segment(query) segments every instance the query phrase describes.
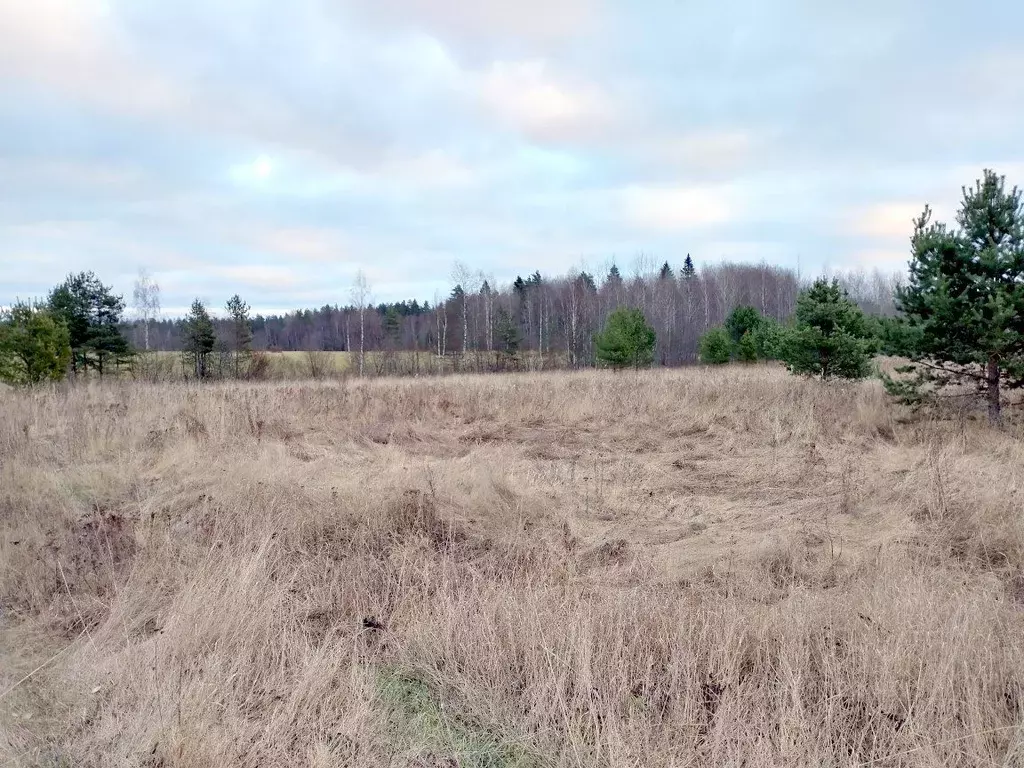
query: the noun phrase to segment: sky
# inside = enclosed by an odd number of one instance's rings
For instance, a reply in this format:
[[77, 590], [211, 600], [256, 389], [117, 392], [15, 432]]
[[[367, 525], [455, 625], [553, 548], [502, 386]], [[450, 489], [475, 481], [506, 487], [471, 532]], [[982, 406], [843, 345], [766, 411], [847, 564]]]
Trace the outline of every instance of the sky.
[[904, 269], [912, 218], [929, 202], [943, 220], [953, 216], [961, 189], [989, 166], [1024, 185], [1024, 5], [1011, 0], [892, 0], [851, 3], [801, 0], [213, 0], [0, 0], [0, 305], [44, 295], [69, 272], [91, 270], [128, 299], [140, 267], [160, 283], [165, 315], [181, 314], [195, 296], [217, 309], [236, 292], [262, 313], [347, 302], [358, 269], [366, 274], [377, 302], [448, 294], [456, 262], [501, 284], [537, 270], [552, 277], [582, 266], [602, 274], [613, 261], [626, 274], [648, 262], [766, 261], [810, 273], [840, 269]]

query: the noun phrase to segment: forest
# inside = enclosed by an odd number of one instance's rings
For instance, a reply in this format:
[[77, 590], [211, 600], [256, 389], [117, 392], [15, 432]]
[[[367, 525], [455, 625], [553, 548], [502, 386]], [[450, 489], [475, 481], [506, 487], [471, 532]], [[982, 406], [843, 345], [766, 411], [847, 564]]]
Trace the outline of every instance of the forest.
[[[792, 316], [800, 290], [810, 282], [791, 269], [766, 264], [728, 263], [696, 267], [689, 254], [677, 268], [664, 261], [660, 268], [636, 268], [631, 276], [623, 276], [614, 264], [603, 277], [579, 270], [554, 278], [537, 272], [504, 285], [459, 265], [453, 270], [451, 294], [443, 300], [369, 304], [370, 287], [363, 285], [363, 292], [339, 285], [339, 292], [348, 302], [278, 315], [251, 314], [252, 349], [272, 351], [351, 351], [360, 349], [361, 327], [365, 350], [432, 352], [439, 356], [479, 351], [539, 353], [559, 357], [570, 367], [585, 367], [594, 363], [594, 338], [615, 308], [639, 307], [657, 334], [655, 364], [673, 366], [697, 361], [699, 339], [708, 329], [721, 325], [737, 306], [753, 306], [764, 316], [784, 321]], [[894, 292], [901, 274], [852, 270], [834, 275], [853, 300], [869, 315], [895, 315]], [[158, 350], [182, 350], [183, 318], [138, 319], [147, 312], [138, 306], [122, 329], [137, 347]], [[217, 337], [228, 345], [234, 323], [229, 314], [208, 306]]]

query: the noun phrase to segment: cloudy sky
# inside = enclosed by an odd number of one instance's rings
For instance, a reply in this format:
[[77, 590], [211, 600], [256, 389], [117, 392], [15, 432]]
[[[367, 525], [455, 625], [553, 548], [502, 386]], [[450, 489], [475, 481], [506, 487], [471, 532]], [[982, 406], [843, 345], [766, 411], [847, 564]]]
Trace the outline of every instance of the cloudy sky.
[[356, 269], [365, 269], [379, 301], [448, 291], [455, 260], [505, 281], [536, 269], [554, 275], [584, 263], [601, 272], [613, 258], [628, 272], [639, 254], [678, 264], [689, 251], [698, 263], [750, 259], [799, 266], [806, 272], [851, 267], [898, 269], [905, 263], [910, 219], [928, 200], [944, 216], [954, 209], [960, 189], [988, 165], [1024, 184], [1024, 5], [1008, 0], [891, 0], [851, 3], [805, 0], [173, 0], [0, 0], [0, 304], [43, 294], [68, 272], [89, 269], [128, 295], [139, 267], [149, 268], [162, 286], [164, 308], [173, 315], [197, 295], [217, 307], [236, 291], [262, 312], [346, 301]]

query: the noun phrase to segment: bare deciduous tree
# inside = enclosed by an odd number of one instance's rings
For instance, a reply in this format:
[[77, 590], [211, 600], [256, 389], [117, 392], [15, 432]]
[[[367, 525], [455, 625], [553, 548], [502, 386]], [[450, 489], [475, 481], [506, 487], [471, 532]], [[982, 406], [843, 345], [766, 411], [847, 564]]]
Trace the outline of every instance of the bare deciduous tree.
[[371, 299], [371, 286], [364, 272], [360, 269], [357, 273], [354, 284], [351, 290], [351, 298], [359, 313], [360, 330], [359, 335], [359, 376], [364, 376], [365, 358], [365, 312], [368, 304]]
[[133, 290], [133, 307], [137, 321], [140, 322], [143, 340], [143, 349], [148, 352], [150, 348], [150, 328], [154, 320], [158, 318], [160, 311], [160, 288], [158, 283], [153, 279], [145, 268], [140, 268]]
[[457, 287], [461, 287], [462, 292], [461, 305], [461, 310], [463, 325], [463, 341], [461, 351], [464, 357], [469, 348], [469, 331], [470, 305], [472, 298], [479, 291], [479, 274], [471, 271], [467, 266], [460, 262], [454, 262], [451, 278]]

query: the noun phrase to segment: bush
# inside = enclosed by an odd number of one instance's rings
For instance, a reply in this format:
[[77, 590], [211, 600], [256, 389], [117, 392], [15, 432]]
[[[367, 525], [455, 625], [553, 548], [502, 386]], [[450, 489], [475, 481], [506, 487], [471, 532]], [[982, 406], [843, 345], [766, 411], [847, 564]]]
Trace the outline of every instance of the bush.
[[271, 360], [269, 354], [265, 352], [260, 351], [252, 353], [249, 359], [247, 368], [245, 372], [245, 378], [251, 380], [263, 380], [268, 379], [271, 371]]
[[656, 337], [655, 331], [647, 322], [641, 310], [636, 308], [621, 308], [614, 311], [609, 317], [604, 330], [595, 339], [597, 360], [618, 369], [630, 366], [637, 368], [650, 365], [653, 361], [653, 355]]
[[748, 363], [756, 362], [758, 358], [758, 352], [753, 332], [745, 331], [742, 336], [735, 346], [735, 354], [738, 360]]
[[728, 332], [733, 343], [738, 345], [745, 334], [755, 332], [764, 319], [758, 310], [751, 306], [737, 306], [730, 314], [725, 323], [725, 327]]
[[699, 352], [701, 361], [708, 364], [724, 364], [730, 361], [732, 354], [732, 344], [728, 331], [723, 327], [717, 327], [710, 330], [699, 339]]
[[761, 360], [780, 360], [783, 354], [783, 347], [785, 339], [786, 329], [783, 325], [773, 318], [763, 318], [752, 334], [757, 353], [757, 358]]
[[44, 308], [18, 303], [8, 311], [0, 314], [0, 380], [12, 384], [34, 384], [48, 380], [58, 380], [64, 377], [71, 358], [70, 336], [67, 327]]

